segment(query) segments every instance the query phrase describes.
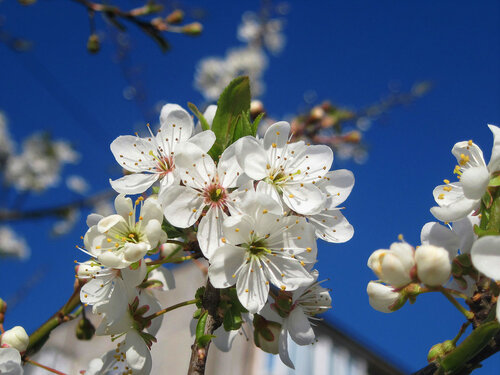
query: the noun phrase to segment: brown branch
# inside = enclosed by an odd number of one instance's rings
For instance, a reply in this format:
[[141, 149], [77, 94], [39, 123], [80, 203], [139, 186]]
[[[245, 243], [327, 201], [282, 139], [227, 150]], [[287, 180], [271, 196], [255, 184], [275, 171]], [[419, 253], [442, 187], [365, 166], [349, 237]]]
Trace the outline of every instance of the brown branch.
[[[208, 313], [205, 329], [205, 334], [212, 334], [222, 324], [222, 320], [217, 311], [220, 298], [220, 294], [219, 290], [213, 287], [209, 280], [208, 280], [203, 298], [203, 307]], [[196, 339], [191, 348], [192, 349], [188, 372], [188, 375], [204, 375], [210, 342], [205, 346], [203, 347], [197, 344]]]
[[16, 221], [28, 219], [36, 219], [55, 216], [58, 217], [63, 216], [73, 209], [89, 208], [101, 201], [112, 197], [117, 194], [112, 190], [106, 190], [89, 197], [72, 202], [63, 204], [62, 205], [36, 209], [27, 211], [7, 210], [0, 210], [0, 222]]

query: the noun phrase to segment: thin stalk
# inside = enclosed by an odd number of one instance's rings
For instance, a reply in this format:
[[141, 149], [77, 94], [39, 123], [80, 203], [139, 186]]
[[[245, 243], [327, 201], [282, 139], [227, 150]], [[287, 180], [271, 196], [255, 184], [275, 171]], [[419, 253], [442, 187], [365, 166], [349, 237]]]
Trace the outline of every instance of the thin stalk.
[[443, 288], [439, 289], [443, 295], [466, 317], [469, 320], [474, 318], [474, 313], [471, 312], [464, 308], [447, 290]]
[[180, 263], [186, 261], [186, 260], [195, 259], [197, 258], [197, 256], [189, 255], [190, 256], [185, 256], [172, 259], [170, 259], [170, 257], [159, 259], [158, 259], [154, 261], [147, 262], [148, 267], [149, 266], [154, 265], [159, 265], [169, 263]]
[[57, 370], [44, 365], [39, 363], [26, 357], [24, 358], [25, 362], [29, 363], [33, 365], [44, 369], [55, 374], [62, 375], [68, 375], [64, 373]]
[[149, 320], [151, 320], [166, 313], [174, 310], [181, 307], [186, 306], [193, 304], [194, 304], [199, 300], [195, 299], [193, 300], [185, 301], [171, 306], [161, 310], [155, 313], [144, 318], [144, 319]]

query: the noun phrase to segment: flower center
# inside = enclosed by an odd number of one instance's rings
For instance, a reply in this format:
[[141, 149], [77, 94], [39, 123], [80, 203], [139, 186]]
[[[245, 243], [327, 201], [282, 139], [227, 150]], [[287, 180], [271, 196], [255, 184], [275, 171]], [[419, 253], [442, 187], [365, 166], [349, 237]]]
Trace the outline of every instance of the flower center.
[[271, 249], [270, 251], [266, 246], [265, 241], [262, 239], [258, 239], [260, 240], [255, 240], [248, 244], [246, 246], [248, 250], [249, 255], [252, 256], [259, 258], [263, 255], [271, 253]]
[[212, 184], [204, 189], [204, 196], [205, 204], [213, 206], [220, 206], [218, 207], [224, 206], [227, 198], [227, 192], [225, 188], [218, 184]]

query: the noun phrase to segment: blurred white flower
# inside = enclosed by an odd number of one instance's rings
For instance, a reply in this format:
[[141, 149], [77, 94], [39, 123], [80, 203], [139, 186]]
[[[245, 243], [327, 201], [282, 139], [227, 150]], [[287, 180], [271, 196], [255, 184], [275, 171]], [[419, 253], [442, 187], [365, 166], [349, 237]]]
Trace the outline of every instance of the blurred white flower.
[[69, 189], [79, 194], [84, 194], [88, 191], [90, 186], [89, 185], [85, 179], [81, 176], [75, 175], [71, 175], [66, 178], [66, 184]]
[[10, 256], [17, 257], [22, 259], [29, 258], [30, 250], [25, 240], [12, 230], [9, 227], [3, 226], [0, 229], [0, 256]]
[[283, 21], [279, 19], [259, 19], [259, 16], [253, 12], [245, 12], [242, 17], [242, 23], [239, 25], [237, 35], [239, 40], [252, 44], [262, 43], [265, 48], [274, 54], [280, 53], [284, 48], [286, 40], [283, 32]]

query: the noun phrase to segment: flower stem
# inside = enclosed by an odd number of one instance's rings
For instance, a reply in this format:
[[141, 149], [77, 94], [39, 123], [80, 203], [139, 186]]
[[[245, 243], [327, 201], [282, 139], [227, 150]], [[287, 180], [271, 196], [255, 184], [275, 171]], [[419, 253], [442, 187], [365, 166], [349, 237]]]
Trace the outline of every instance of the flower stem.
[[474, 313], [471, 312], [466, 309], [449, 293], [449, 291], [444, 288], [440, 288], [441, 293], [463, 314], [468, 320], [472, 319], [474, 317]]
[[199, 300], [195, 299], [193, 300], [185, 301], [171, 306], [161, 310], [155, 313], [144, 318], [144, 319], [149, 320], [151, 320], [166, 313], [181, 307], [189, 305], [194, 304]]
[[33, 365], [44, 369], [55, 374], [62, 375], [66, 375], [66, 374], [57, 370], [44, 365], [37, 362], [26, 357], [24, 358], [25, 362], [29, 363]]
[[164, 258], [153, 261], [147, 262], [148, 267], [149, 266], [154, 265], [159, 265], [167, 263], [180, 263], [186, 261], [186, 260], [195, 259], [197, 258], [197, 256], [189, 255], [190, 256], [185, 256], [172, 259], [169, 257]]
[[458, 333], [454, 339], [453, 338], [452, 342], [456, 347], [456, 344], [460, 338], [466, 330], [467, 328], [467, 327], [472, 323], [468, 321], [468, 322], [463, 323]]

